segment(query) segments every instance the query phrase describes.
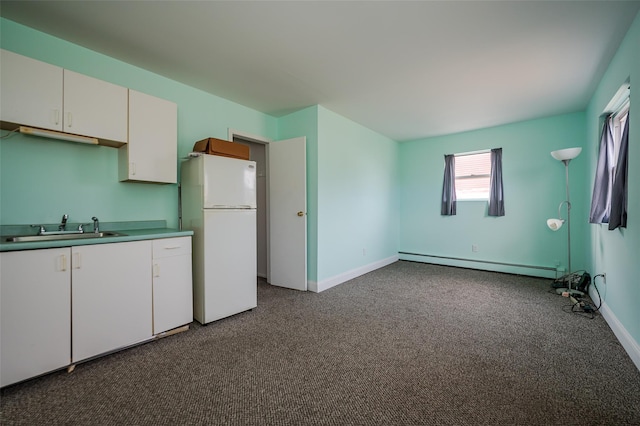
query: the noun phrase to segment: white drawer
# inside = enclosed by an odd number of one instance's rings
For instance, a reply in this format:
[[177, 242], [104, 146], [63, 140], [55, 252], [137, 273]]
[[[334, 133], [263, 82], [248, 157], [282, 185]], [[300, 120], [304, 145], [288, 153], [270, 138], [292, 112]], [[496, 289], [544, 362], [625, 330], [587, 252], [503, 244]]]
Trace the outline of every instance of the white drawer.
[[191, 243], [191, 236], [186, 237], [181, 237], [161, 239], [157, 239], [153, 240], [153, 257], [154, 259], [158, 258], [190, 254], [192, 250]]

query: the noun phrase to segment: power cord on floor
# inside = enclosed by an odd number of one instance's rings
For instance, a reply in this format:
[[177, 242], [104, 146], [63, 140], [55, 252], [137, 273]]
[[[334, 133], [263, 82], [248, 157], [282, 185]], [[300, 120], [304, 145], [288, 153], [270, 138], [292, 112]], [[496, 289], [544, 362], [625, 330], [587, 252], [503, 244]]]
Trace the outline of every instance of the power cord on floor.
[[597, 294], [598, 294], [598, 298], [599, 304], [595, 309], [596, 312], [600, 310], [601, 306], [602, 306], [603, 300], [599, 291], [596, 284], [596, 278], [600, 277], [604, 279], [605, 279], [605, 275], [603, 274], [598, 274], [593, 277], [592, 283]]
[[[596, 310], [586, 301], [580, 298], [570, 297], [571, 304], [563, 306], [562, 310], [567, 313], [571, 313], [590, 319], [594, 319]], [[567, 310], [568, 307], [571, 310]]]
[[[596, 283], [596, 278], [600, 277], [604, 279], [604, 274], [597, 274], [593, 278], [587, 285], [587, 286], [584, 290], [587, 296], [586, 297], [574, 296], [569, 296], [570, 304], [563, 306], [562, 310], [567, 313], [572, 313], [590, 319], [594, 319], [596, 315], [595, 315], [601, 308], [603, 301]], [[592, 302], [588, 295], [588, 290], [591, 284], [592, 284], [598, 296], [599, 305], [597, 306]], [[567, 280], [567, 275], [553, 281], [556, 283], [561, 280]], [[549, 292], [555, 293], [556, 288], [552, 288]], [[572, 280], [572, 277], [568, 278]], [[551, 287], [554, 287], [553, 283]]]

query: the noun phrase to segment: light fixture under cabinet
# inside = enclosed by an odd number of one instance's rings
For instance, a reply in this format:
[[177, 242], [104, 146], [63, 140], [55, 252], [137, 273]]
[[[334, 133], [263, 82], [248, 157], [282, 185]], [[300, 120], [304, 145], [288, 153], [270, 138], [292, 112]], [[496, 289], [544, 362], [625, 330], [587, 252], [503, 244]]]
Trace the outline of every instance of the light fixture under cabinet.
[[89, 144], [98, 145], [100, 141], [96, 138], [89, 137], [71, 134], [54, 131], [35, 128], [24, 126], [20, 126], [19, 131], [21, 133], [28, 135], [43, 137], [66, 141]]

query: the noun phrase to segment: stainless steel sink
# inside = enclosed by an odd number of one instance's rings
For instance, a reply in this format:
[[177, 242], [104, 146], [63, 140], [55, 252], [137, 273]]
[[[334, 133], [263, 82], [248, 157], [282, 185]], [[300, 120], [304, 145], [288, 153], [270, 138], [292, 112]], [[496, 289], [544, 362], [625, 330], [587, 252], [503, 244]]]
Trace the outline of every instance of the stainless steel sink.
[[6, 237], [6, 242], [38, 242], [45, 241], [68, 240], [81, 239], [100, 238], [109, 237], [126, 236], [126, 234], [115, 232], [107, 231], [96, 233], [91, 232], [79, 233], [60, 234], [40, 235], [30, 235]]

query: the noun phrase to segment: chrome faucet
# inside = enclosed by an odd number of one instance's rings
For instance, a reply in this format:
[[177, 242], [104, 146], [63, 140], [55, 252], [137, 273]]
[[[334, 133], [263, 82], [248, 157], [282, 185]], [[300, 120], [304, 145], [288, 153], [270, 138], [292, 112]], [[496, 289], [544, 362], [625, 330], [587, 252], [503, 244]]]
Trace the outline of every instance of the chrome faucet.
[[59, 228], [58, 226], [59, 231], [65, 231], [66, 229], [66, 225], [68, 218], [68, 214], [63, 214]]
[[92, 217], [94, 230], [94, 234], [95, 232], [96, 234], [100, 232], [99, 229], [99, 220], [96, 216]]
[[31, 227], [38, 228], [38, 234], [36, 235], [43, 235], [46, 231], [45, 227], [42, 225], [30, 225]]

